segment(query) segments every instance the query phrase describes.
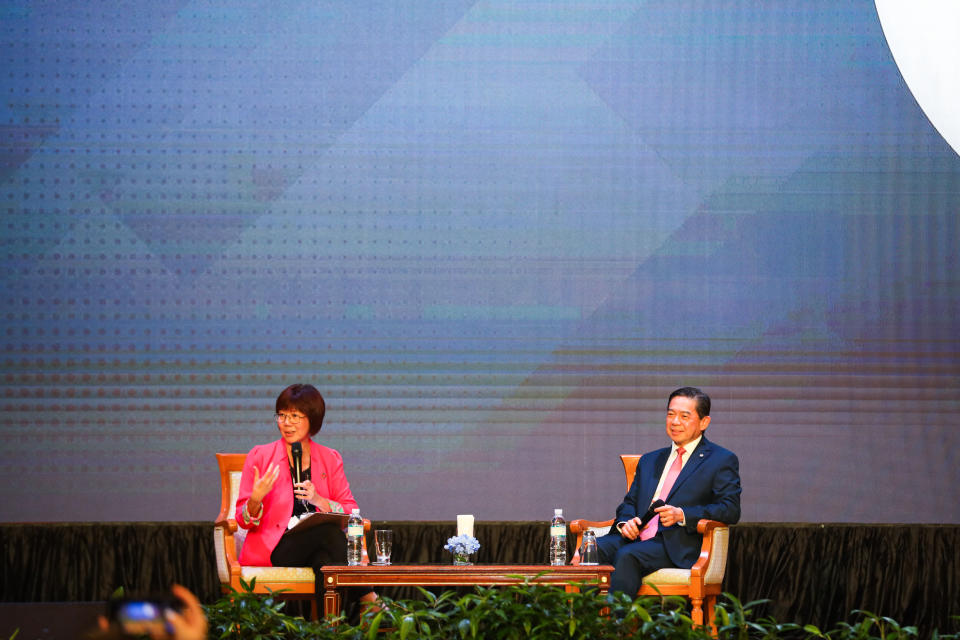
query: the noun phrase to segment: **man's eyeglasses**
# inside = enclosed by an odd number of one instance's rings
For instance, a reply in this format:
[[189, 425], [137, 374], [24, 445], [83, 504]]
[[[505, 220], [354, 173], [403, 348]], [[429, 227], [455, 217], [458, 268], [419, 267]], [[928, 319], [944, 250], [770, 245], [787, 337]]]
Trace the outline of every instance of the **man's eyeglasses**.
[[291, 425], [298, 425], [302, 420], [306, 419], [306, 416], [299, 414], [295, 414], [275, 413], [275, 418], [279, 424], [280, 423], [285, 422]]

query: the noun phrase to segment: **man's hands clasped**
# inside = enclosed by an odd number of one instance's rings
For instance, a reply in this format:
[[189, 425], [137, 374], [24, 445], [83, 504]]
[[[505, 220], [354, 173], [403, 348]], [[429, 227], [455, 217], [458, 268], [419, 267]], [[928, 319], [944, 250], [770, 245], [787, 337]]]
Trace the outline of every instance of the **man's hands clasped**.
[[[684, 522], [684, 514], [681, 508], [670, 505], [664, 505], [655, 509], [659, 517], [660, 526], [668, 527], [674, 524]], [[634, 517], [623, 524], [619, 529], [622, 536], [630, 540], [636, 540], [639, 536], [642, 529], [640, 517]]]

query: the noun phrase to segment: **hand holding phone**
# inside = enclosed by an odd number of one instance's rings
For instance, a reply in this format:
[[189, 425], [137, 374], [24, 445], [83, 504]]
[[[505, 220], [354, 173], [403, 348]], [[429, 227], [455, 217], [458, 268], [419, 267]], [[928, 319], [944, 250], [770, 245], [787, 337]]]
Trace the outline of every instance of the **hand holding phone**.
[[173, 629], [169, 623], [167, 617], [168, 612], [172, 611], [176, 612], [182, 609], [182, 603], [177, 599], [170, 597], [158, 598], [124, 598], [111, 601], [109, 611], [110, 623], [126, 636], [137, 637], [148, 636], [154, 640], [162, 640], [173, 636]]

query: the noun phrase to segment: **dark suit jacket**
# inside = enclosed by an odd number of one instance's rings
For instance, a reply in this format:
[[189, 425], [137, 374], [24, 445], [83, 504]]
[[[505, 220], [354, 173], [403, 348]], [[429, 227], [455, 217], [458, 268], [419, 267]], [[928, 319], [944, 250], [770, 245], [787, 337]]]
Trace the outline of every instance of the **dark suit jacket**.
[[[702, 537], [696, 530], [698, 520], [706, 518], [734, 525], [740, 519], [740, 499], [741, 489], [738, 458], [732, 452], [711, 442], [704, 436], [681, 471], [665, 502], [670, 505], [683, 508], [686, 526], [674, 525], [660, 529], [669, 558], [679, 568], [690, 568], [701, 553]], [[661, 475], [671, 452], [671, 446], [642, 455], [639, 460], [633, 484], [617, 509], [612, 533], [619, 535], [615, 524], [644, 514], [652, 501]]]

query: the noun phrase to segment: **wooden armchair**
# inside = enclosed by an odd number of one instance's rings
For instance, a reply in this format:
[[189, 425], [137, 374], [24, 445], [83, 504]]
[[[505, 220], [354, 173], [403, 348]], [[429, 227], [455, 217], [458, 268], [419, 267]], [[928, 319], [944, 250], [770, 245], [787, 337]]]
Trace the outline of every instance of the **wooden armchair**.
[[[222, 592], [226, 594], [232, 589], [241, 591], [240, 579], [249, 582], [256, 577], [255, 592], [264, 593], [282, 591], [278, 596], [290, 599], [311, 599], [311, 616], [317, 620], [317, 601], [315, 595], [315, 574], [311, 567], [281, 567], [241, 566], [238, 560], [247, 531], [238, 527], [234, 517], [241, 476], [246, 454], [240, 453], [216, 453], [220, 473], [221, 497], [220, 511], [214, 526], [214, 539], [218, 573]], [[364, 518], [364, 535], [362, 549], [363, 565], [369, 562], [366, 546], [366, 532], [370, 531], [371, 522]]]
[[[697, 529], [703, 536], [703, 542], [699, 558], [691, 569], [665, 568], [645, 576], [638, 595], [676, 595], [688, 597], [691, 602], [691, 617], [695, 625], [703, 625], [705, 619], [713, 628], [714, 612], [717, 596], [721, 593], [727, 558], [729, 526], [718, 521], [702, 519], [698, 522]], [[597, 521], [578, 519], [570, 522], [570, 532], [576, 535], [576, 548], [580, 549], [584, 530], [594, 530], [598, 536], [606, 534], [613, 524], [613, 520]], [[640, 455], [621, 455], [628, 492], [633, 481]], [[706, 618], [703, 614], [706, 606]]]

